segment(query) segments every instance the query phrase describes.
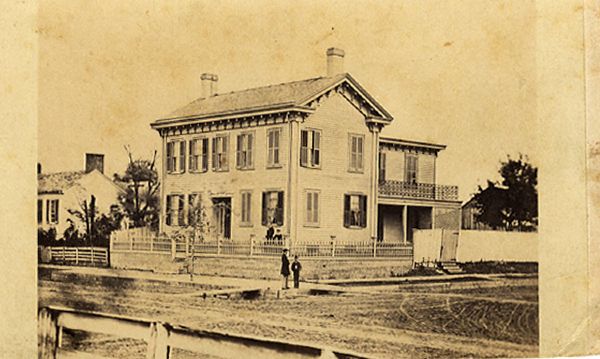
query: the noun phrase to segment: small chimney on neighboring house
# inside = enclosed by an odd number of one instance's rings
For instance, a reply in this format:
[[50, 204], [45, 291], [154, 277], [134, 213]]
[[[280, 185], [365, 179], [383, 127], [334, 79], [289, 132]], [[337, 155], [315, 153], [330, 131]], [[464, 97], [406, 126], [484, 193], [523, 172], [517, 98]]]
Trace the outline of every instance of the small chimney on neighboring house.
[[104, 173], [104, 154], [96, 154], [86, 153], [85, 162], [85, 173], [88, 173], [96, 169], [102, 173]]
[[202, 96], [203, 98], [207, 98], [213, 96], [217, 93], [217, 87], [218, 77], [216, 74], [204, 73], [201, 76], [202, 92]]
[[328, 49], [326, 53], [327, 55], [327, 76], [330, 77], [340, 74], [344, 73], [344, 67], [343, 65], [345, 53], [344, 50], [332, 47]]
[[41, 163], [38, 162], [37, 165], [37, 174], [41, 174], [42, 172], [42, 167]]

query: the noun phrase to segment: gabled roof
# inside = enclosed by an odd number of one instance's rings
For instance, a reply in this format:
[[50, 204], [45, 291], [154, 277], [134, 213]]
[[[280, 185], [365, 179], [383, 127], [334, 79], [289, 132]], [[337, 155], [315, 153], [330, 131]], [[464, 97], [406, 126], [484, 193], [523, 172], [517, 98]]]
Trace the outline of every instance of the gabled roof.
[[78, 184], [85, 174], [85, 171], [72, 171], [68, 172], [62, 172], [42, 174], [38, 174], [38, 194], [62, 194], [66, 190]]
[[109, 178], [97, 170], [93, 170], [92, 172], [87, 173], [84, 171], [71, 171], [50, 173], [38, 174], [38, 194], [64, 194], [65, 191], [75, 186], [80, 186], [83, 179], [87, 176], [96, 172], [103, 177], [120, 191], [124, 191], [124, 189], [120, 187]]
[[303, 109], [310, 113], [312, 101], [318, 97], [342, 84], [346, 84], [356, 92], [370, 109], [380, 118], [387, 121], [392, 121], [392, 116], [365, 91], [350, 74], [341, 74], [333, 77], [321, 77], [261, 87], [215, 95], [207, 98], [200, 98], [162, 118], [154, 122], [151, 126], [155, 127], [183, 120], [214, 118], [239, 115], [240, 117], [262, 111], [274, 110], [279, 111], [288, 111], [292, 109]]

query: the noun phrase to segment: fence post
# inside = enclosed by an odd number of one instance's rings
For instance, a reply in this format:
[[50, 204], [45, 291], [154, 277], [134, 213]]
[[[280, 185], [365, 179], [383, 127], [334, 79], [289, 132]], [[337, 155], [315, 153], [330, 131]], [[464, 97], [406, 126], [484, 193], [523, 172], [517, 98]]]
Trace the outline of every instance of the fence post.
[[133, 236], [130, 236], [128, 231], [128, 237], [130, 244], [130, 251], [133, 251]]
[[376, 257], [377, 255], [377, 237], [373, 237], [373, 257]]
[[154, 242], [154, 236], [150, 235], [149, 234], [150, 242], [150, 252], [153, 252], [154, 244], [153, 246]]
[[78, 265], [79, 255], [79, 248], [77, 247], [75, 247], [75, 264]]
[[250, 236], [250, 256], [252, 256], [254, 251], [254, 248], [255, 236], [256, 235], [252, 234]]
[[332, 257], [335, 257], [335, 240], [336, 236], [332, 235], [330, 236], [331, 238], [331, 251]]
[[189, 237], [187, 236], [185, 236], [185, 253], [187, 259], [189, 256]]
[[94, 248], [92, 245], [91, 250], [91, 260], [93, 266], [94, 263]]
[[170, 349], [167, 343], [168, 336], [169, 334], [167, 328], [161, 323], [154, 322], [150, 324], [150, 333], [148, 343], [147, 359], [170, 359]]
[[175, 260], [176, 256], [176, 242], [175, 238], [171, 238], [171, 254], [172, 260]]
[[111, 253], [113, 250], [113, 244], [115, 233], [116, 232], [111, 232], [109, 239], [109, 247]]
[[63, 246], [62, 258], [62, 262], [66, 263], [66, 246]]
[[217, 239], [217, 255], [221, 254], [221, 239], [219, 236]]
[[38, 359], [52, 359], [56, 358], [57, 350], [57, 325], [56, 318], [47, 308], [43, 308], [39, 311], [38, 318]]

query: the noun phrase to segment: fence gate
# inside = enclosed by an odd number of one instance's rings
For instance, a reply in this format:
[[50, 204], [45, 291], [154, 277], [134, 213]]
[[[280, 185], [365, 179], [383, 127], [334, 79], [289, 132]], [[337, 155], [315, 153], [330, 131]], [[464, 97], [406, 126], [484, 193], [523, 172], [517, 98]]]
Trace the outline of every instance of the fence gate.
[[443, 229], [442, 228], [441, 249], [440, 260], [443, 262], [452, 261], [456, 261], [457, 248], [459, 235], [459, 232], [455, 230]]

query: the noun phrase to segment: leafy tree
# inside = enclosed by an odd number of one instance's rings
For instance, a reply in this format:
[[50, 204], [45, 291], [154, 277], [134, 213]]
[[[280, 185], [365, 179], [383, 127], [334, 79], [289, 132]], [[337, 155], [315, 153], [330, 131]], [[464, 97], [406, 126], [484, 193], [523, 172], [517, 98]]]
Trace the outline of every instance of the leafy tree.
[[479, 212], [476, 216], [477, 220], [494, 228], [504, 227], [508, 230], [532, 230], [537, 227], [538, 219], [537, 169], [529, 163], [526, 156], [520, 155], [518, 159], [513, 159], [507, 155], [507, 160], [502, 162], [499, 172], [502, 178], [500, 183], [488, 181], [486, 189], [479, 187], [479, 192], [474, 196]]
[[143, 227], [150, 226], [154, 231], [158, 229], [160, 205], [159, 204], [159, 189], [160, 185], [157, 172], [155, 167], [156, 157], [156, 150], [151, 161], [140, 159], [134, 160], [130, 150], [126, 147], [129, 157], [129, 163], [127, 169], [123, 175], [114, 174], [115, 180], [126, 185], [126, 189], [124, 194], [119, 195], [119, 201], [123, 209], [125, 214], [133, 224], [134, 227]]

